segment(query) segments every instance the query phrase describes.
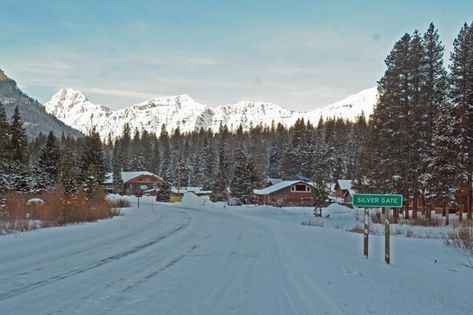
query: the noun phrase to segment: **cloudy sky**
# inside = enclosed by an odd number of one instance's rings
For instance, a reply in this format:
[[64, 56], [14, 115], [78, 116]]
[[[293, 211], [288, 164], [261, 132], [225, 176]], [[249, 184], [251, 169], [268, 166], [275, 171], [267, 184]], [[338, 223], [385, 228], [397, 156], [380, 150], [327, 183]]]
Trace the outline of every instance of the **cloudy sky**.
[[473, 1], [408, 0], [384, 1], [252, 0], [214, 0], [137, 1], [105, 0], [0, 0], [0, 68], [17, 81], [23, 90], [43, 103], [60, 88], [68, 87], [82, 90], [91, 101], [115, 108], [121, 108], [156, 96], [188, 94], [199, 102], [211, 105], [229, 104], [240, 100], [269, 101], [294, 110], [310, 110], [333, 102], [366, 88], [374, 86], [384, 71], [384, 59], [396, 40], [405, 33], [418, 29], [423, 32], [431, 21], [437, 26], [448, 53], [452, 42], [462, 24], [473, 20]]

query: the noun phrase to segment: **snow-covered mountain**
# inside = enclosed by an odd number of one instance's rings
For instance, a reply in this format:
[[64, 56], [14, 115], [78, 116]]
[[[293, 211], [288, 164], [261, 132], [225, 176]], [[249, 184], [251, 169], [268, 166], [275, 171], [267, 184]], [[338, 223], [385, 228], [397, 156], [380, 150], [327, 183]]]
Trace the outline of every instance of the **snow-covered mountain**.
[[104, 106], [94, 104], [80, 91], [72, 89], [62, 89], [45, 104], [46, 111], [52, 114], [68, 125], [84, 132], [95, 126], [99, 133], [104, 138], [110, 134], [114, 137], [122, 133], [124, 124], [128, 123], [132, 129], [144, 130], [159, 133], [161, 126], [165, 124], [169, 133], [179, 127], [181, 132], [191, 132], [203, 128], [218, 131], [220, 124], [227, 125], [228, 129], [235, 130], [241, 124], [245, 130], [260, 123], [267, 127], [274, 123], [280, 123], [287, 127], [293, 125], [298, 118], [303, 118], [315, 123], [322, 117], [340, 117], [352, 120], [361, 114], [371, 115], [377, 96], [376, 88], [370, 88], [348, 97], [340, 101], [310, 112], [296, 112], [271, 103], [242, 101], [235, 104], [213, 107], [197, 102], [187, 95], [182, 95], [156, 98], [119, 110], [112, 110]]
[[62, 134], [76, 138], [83, 136], [78, 130], [71, 128], [71, 125], [66, 124], [47, 112], [43, 106], [35, 100], [30, 97], [22, 91], [14, 80], [10, 78], [0, 69], [0, 103], [4, 105], [8, 120], [12, 117], [15, 107], [18, 106], [21, 117], [24, 123], [23, 125], [29, 138], [32, 139], [36, 137], [40, 134], [47, 135], [51, 130], [56, 136], [60, 137]]

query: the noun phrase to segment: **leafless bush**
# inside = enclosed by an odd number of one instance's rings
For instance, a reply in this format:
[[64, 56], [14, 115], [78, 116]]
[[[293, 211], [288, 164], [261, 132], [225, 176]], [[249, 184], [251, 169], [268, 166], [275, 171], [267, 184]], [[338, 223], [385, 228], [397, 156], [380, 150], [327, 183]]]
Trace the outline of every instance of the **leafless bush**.
[[118, 198], [120, 199], [116, 199], [109, 201], [111, 207], [114, 208], [126, 208], [131, 206], [131, 204], [129, 200], [124, 198]]
[[[364, 224], [362, 223], [356, 222], [351, 228], [346, 231], [356, 233], [363, 234], [364, 232]], [[369, 233], [374, 235], [375, 231], [372, 227], [373, 226], [369, 226]]]
[[20, 232], [35, 229], [39, 226], [34, 222], [30, 220], [30, 215], [28, 214], [23, 218], [16, 218], [12, 217], [9, 211], [0, 211], [0, 235], [7, 234], [18, 231]]
[[352, 228], [348, 230], [350, 232], [362, 234], [364, 233], [364, 225], [357, 222]]
[[305, 220], [301, 222], [302, 225], [311, 226], [322, 227], [324, 226], [324, 222], [323, 221], [308, 219], [310, 220]]
[[[9, 192], [7, 196], [6, 210], [0, 217], [0, 233], [10, 233], [13, 231], [24, 231], [38, 227], [34, 222], [41, 222], [40, 227], [58, 226], [75, 223], [95, 221], [100, 219], [109, 218], [120, 214], [119, 209], [115, 209], [109, 201], [103, 199], [95, 200], [88, 199], [85, 193], [81, 191], [74, 193], [65, 193], [60, 190], [54, 190], [37, 194], [13, 192]], [[43, 203], [28, 205], [28, 200], [35, 198], [41, 199]]]
[[466, 222], [468, 223], [460, 224], [452, 229], [454, 231], [448, 232], [444, 235], [444, 241], [446, 245], [452, 247], [457, 248], [466, 252], [473, 255], [473, 224], [470, 222]]
[[372, 213], [370, 215], [371, 222], [375, 224], [380, 224], [384, 223], [381, 215], [381, 212], [377, 212], [379, 211]]
[[406, 219], [400, 218], [398, 223], [401, 224], [416, 226], [440, 226], [444, 224], [443, 220], [440, 218], [435, 216], [430, 218], [424, 217], [419, 217], [415, 219], [409, 218], [411, 219]]

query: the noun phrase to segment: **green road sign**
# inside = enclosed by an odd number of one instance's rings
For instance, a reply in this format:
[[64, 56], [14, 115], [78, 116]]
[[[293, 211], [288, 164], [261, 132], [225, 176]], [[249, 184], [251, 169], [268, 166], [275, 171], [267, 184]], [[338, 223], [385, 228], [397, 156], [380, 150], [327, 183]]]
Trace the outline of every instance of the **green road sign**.
[[386, 194], [353, 194], [353, 206], [360, 207], [383, 207], [400, 208], [402, 207], [403, 199], [402, 195]]

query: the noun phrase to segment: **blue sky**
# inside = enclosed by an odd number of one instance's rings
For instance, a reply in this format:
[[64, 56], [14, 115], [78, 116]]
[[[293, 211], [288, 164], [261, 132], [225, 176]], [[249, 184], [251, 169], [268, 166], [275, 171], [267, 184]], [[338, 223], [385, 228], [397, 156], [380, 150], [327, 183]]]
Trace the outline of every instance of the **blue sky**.
[[190, 1], [50, 0], [0, 0], [0, 68], [17, 81], [22, 89], [33, 97], [45, 103], [61, 86], [83, 90], [92, 102], [119, 108], [157, 96], [167, 95], [188, 94], [199, 102], [211, 105], [229, 104], [240, 100], [269, 101], [294, 110], [312, 110], [374, 85], [384, 72], [384, 59], [395, 42], [405, 33], [418, 29], [422, 32], [434, 21], [448, 54], [452, 43], [462, 24], [473, 20], [473, 1], [404, 1], [325, 1], [291, 0]]

